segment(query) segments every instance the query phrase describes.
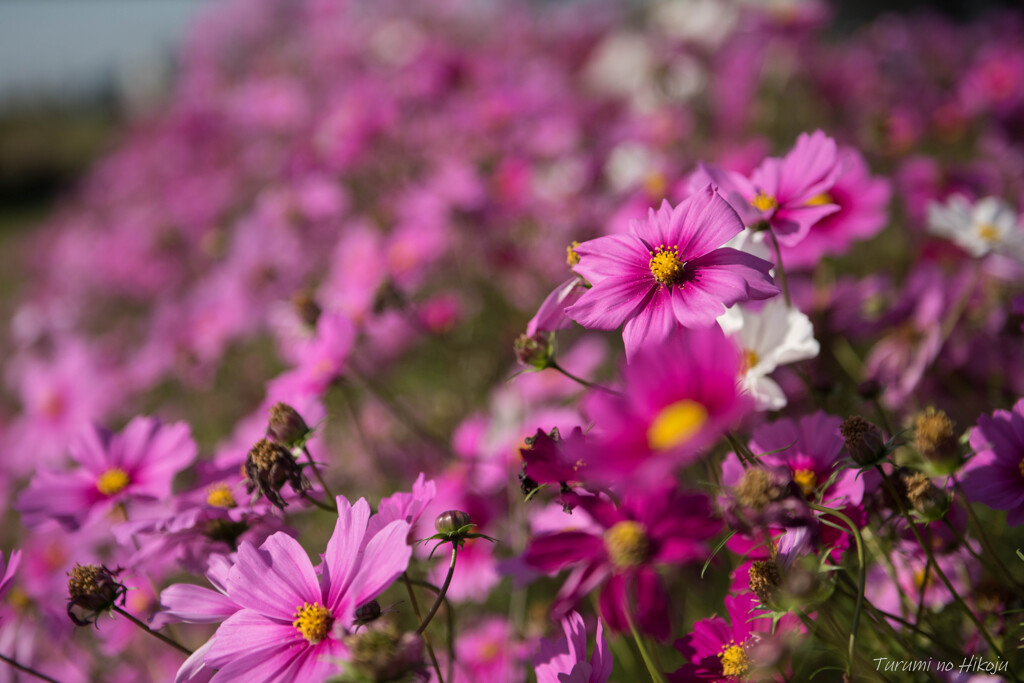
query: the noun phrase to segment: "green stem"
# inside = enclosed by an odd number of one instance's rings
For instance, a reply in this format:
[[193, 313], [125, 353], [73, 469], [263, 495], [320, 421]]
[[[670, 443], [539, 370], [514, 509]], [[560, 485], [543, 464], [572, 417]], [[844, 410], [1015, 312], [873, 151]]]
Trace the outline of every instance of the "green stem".
[[337, 509], [311, 496], [306, 491], [300, 492], [300, 497], [319, 508], [329, 512], [337, 513]]
[[[421, 611], [419, 605], [418, 600], [412, 587], [412, 583], [406, 572], [403, 572], [402, 577], [408, 593], [415, 614], [418, 620], [422, 620]], [[423, 638], [430, 658], [433, 666], [438, 677], [439, 683], [444, 683], [439, 664], [434, 651], [427, 635], [421, 634]]]
[[[876, 469], [880, 474], [890, 495], [895, 502], [901, 515], [905, 518], [917, 542], [933, 565], [936, 573], [943, 582], [958, 605], [975, 625], [994, 653], [1000, 658], [1004, 658], [1001, 649], [997, 645], [980, 618], [975, 615], [956, 590], [935, 558], [930, 544], [925, 541], [917, 527], [916, 523], [907, 511], [902, 501], [884, 469], [880, 465], [876, 465]], [[1020, 681], [1014, 672], [1009, 672], [1014, 681]]]
[[990, 542], [982, 524], [962, 489], [960, 484], [955, 475], [951, 476], [955, 490], [959, 495], [960, 503], [967, 513], [968, 518], [973, 525], [975, 535], [979, 540], [984, 551], [988, 555], [1014, 588], [1018, 595], [1021, 595], [1020, 584], [1013, 576], [1011, 572], [1002, 561], [999, 556], [994, 550]]
[[849, 528], [849, 532], [855, 539], [859, 567], [858, 580], [858, 590], [851, 630], [848, 649], [848, 663], [846, 673], [851, 675], [854, 658], [856, 636], [863, 607], [863, 603], [866, 581], [866, 566], [863, 541], [861, 534], [853, 521], [843, 513], [814, 503], [809, 503], [809, 507], [820, 512], [836, 517], [845, 523]]
[[450, 563], [448, 572], [437, 596], [430, 610], [415, 632], [421, 635], [434, 616], [444, 600], [455, 570], [458, 545], [456, 542], [452, 542], [452, 550]]
[[583, 379], [569, 372], [559, 365], [556, 361], [552, 360], [548, 367], [555, 370], [571, 380], [585, 387], [602, 391], [614, 395], [619, 396], [623, 395], [620, 392], [598, 384]]
[[653, 661], [641, 635], [638, 631], [628, 609], [624, 611], [631, 633], [647, 669], [652, 681], [656, 683], [666, 683], [664, 678]]
[[[447, 645], [448, 662], [447, 663], [447, 679], [450, 681], [454, 680], [453, 668], [456, 658], [454, 635], [454, 612], [446, 596], [444, 599], [446, 610], [446, 618], [448, 634]], [[440, 594], [440, 588], [431, 583], [425, 581], [414, 579], [408, 579], [412, 585], [420, 586], [432, 591], [436, 595]]]
[[14, 660], [4, 655], [0, 654], [0, 659], [16, 669], [44, 681], [48, 681], [50, 683], [59, 683], [59, 681], [31, 668], [21, 664]]
[[331, 501], [334, 506], [334, 510], [337, 510], [335, 501], [335, 497], [326, 483], [319, 469], [313, 459], [307, 447], [303, 444], [302, 450], [306, 457], [316, 478], [320, 484], [329, 501]]
[[140, 628], [154, 637], [171, 646], [185, 654], [191, 656], [193, 652], [179, 643], [158, 632], [151, 629], [145, 624], [119, 606], [114, 605], [113, 610], [117, 613], [123, 616]]
[[768, 232], [771, 238], [776, 257], [776, 265], [783, 291], [785, 300], [787, 307], [791, 307], [792, 305], [786, 276], [782, 260], [781, 249], [773, 230], [769, 229]]

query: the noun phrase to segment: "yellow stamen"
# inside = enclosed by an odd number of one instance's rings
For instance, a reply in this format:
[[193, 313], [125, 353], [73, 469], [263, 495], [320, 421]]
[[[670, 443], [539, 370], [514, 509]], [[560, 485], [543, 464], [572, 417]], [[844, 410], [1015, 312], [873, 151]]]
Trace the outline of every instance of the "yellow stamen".
[[667, 286], [678, 283], [683, 278], [684, 264], [679, 258], [678, 247], [674, 246], [670, 247], [661, 244], [656, 250], [650, 252], [651, 258], [649, 264], [650, 271], [658, 282]]
[[750, 201], [751, 205], [760, 211], [764, 212], [778, 208], [778, 202], [775, 197], [762, 191], [757, 193], [754, 198]]
[[112, 468], [104, 472], [97, 480], [97, 488], [100, 493], [108, 496], [116, 494], [123, 490], [130, 483], [130, 479], [127, 473], [121, 468]]
[[619, 522], [605, 532], [604, 537], [606, 548], [613, 566], [619, 569], [641, 566], [647, 559], [649, 551], [649, 543], [644, 526], [637, 522], [628, 520]]
[[997, 243], [1001, 241], [1001, 236], [999, 230], [992, 224], [985, 223], [978, 226], [977, 229], [978, 236], [983, 240], [990, 243]]
[[747, 672], [749, 668], [749, 661], [745, 650], [740, 646], [736, 644], [731, 640], [729, 645], [725, 646], [718, 656], [722, 666], [722, 675], [726, 677], [734, 677], [738, 678], [744, 676]]
[[330, 632], [334, 619], [329, 610], [317, 603], [304, 603], [304, 605], [298, 608], [294, 616], [296, 617], [292, 624], [310, 644], [316, 644], [322, 641]]
[[816, 206], [834, 204], [835, 202], [833, 197], [827, 193], [821, 193], [811, 198], [805, 202], [805, 206]]
[[566, 260], [569, 267], [572, 268], [580, 262], [581, 257], [576, 251], [576, 247], [580, 246], [580, 242], [574, 240], [570, 245], [566, 247], [567, 255]]
[[209, 506], [220, 508], [232, 508], [237, 507], [237, 503], [228, 486], [222, 483], [214, 486], [209, 489], [206, 501]]
[[756, 351], [749, 349], [745, 349], [743, 353], [743, 357], [741, 362], [740, 373], [741, 376], [746, 374], [751, 369], [755, 367], [759, 362], [759, 356]]
[[816, 474], [810, 469], [802, 468], [794, 471], [792, 476], [793, 480], [801, 489], [805, 497], [809, 498], [813, 495], [817, 482]]
[[652, 422], [647, 431], [648, 446], [653, 450], [667, 450], [683, 444], [695, 436], [707, 422], [708, 412], [702, 404], [688, 399], [683, 399], [667, 406], [660, 411]]

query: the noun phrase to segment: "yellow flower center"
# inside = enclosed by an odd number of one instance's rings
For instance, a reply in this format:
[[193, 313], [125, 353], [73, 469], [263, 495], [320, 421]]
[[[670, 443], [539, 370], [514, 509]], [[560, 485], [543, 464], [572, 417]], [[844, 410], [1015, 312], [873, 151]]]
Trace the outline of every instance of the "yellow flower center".
[[805, 202], [805, 206], [820, 206], [835, 203], [833, 197], [827, 193], [821, 193], [811, 198]]
[[233, 495], [227, 485], [223, 484], [218, 484], [209, 489], [206, 501], [209, 506], [220, 508], [232, 508], [237, 507], [237, 503]]
[[310, 644], [317, 644], [327, 637], [333, 624], [334, 617], [326, 608], [317, 603], [306, 603], [296, 610], [295, 619], [292, 624]]
[[801, 489], [804, 495], [809, 498], [813, 495], [817, 482], [816, 474], [811, 469], [802, 468], [794, 471], [792, 476], [793, 480]]
[[760, 211], [764, 212], [778, 208], [778, 201], [774, 196], [761, 191], [756, 194], [754, 198], [750, 200], [751, 205]]
[[104, 472], [97, 480], [97, 488], [100, 493], [108, 496], [116, 494], [123, 490], [130, 482], [128, 474], [121, 468], [112, 468]]
[[572, 268], [580, 262], [581, 257], [575, 250], [580, 244], [580, 242], [574, 240], [570, 245], [566, 247], [567, 255], [566, 260], [569, 267]]
[[722, 675], [728, 677], [741, 677], [745, 675], [749, 668], [749, 663], [747, 655], [744, 649], [731, 641], [729, 645], [725, 646], [718, 656], [722, 666]]
[[923, 591], [929, 587], [932, 582], [932, 577], [930, 571], [927, 576], [923, 568], [915, 571], [913, 578], [914, 584], [918, 589]]
[[605, 544], [612, 564], [619, 569], [623, 569], [640, 566], [647, 560], [649, 551], [649, 543], [644, 526], [636, 521], [627, 521], [619, 522], [605, 532], [604, 537]]
[[993, 224], [985, 223], [978, 226], [977, 231], [978, 237], [987, 242], [992, 243], [996, 243], [1001, 241], [1001, 237], [997, 228]]
[[678, 255], [678, 246], [667, 247], [661, 244], [656, 250], [649, 252], [651, 256], [649, 264], [650, 271], [658, 282], [668, 286], [679, 282], [683, 278], [684, 266]]
[[693, 400], [683, 399], [667, 406], [658, 413], [647, 430], [647, 438], [649, 447], [653, 450], [665, 450], [677, 447], [688, 441], [698, 433], [708, 420], [708, 412], [703, 405]]
[[746, 348], [743, 353], [743, 357], [741, 362], [740, 375], [745, 375], [748, 371], [756, 366], [759, 362], [759, 356], [757, 352]]

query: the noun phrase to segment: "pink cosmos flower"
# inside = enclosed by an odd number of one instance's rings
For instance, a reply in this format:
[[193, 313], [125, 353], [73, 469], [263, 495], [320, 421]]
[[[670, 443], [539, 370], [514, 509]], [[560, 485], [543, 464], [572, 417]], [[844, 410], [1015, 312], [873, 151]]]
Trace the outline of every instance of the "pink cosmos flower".
[[726, 338], [718, 326], [704, 330], [684, 330], [660, 344], [646, 346], [623, 371], [623, 395], [595, 392], [588, 395], [585, 405], [586, 414], [597, 425], [586, 441], [586, 448], [576, 450], [573, 442], [566, 442], [567, 453], [562, 462], [583, 459], [587, 479], [606, 483], [617, 481], [634, 485], [639, 481], [655, 481], [674, 469], [692, 462], [701, 449], [712, 443], [745, 414], [751, 405], [749, 397], [740, 393], [737, 383], [741, 365], [739, 349]]
[[976, 453], [962, 469], [962, 485], [965, 495], [973, 502], [980, 502], [994, 509], [1008, 511], [1007, 523], [1012, 527], [1024, 524], [1024, 439], [1024, 399], [1019, 399], [1011, 411], [997, 410], [991, 415], [980, 415], [977, 426], [970, 433], [970, 446]]
[[136, 417], [117, 435], [95, 424], [85, 429], [69, 447], [70, 455], [77, 467], [66, 471], [40, 470], [20, 496], [16, 505], [26, 525], [33, 526], [47, 519], [55, 519], [68, 528], [74, 529], [91, 520], [101, 517], [119, 504], [135, 499], [163, 500], [170, 497], [174, 476], [193, 462], [197, 453], [188, 425], [182, 422], [165, 425], [154, 417]]
[[762, 300], [779, 293], [769, 274], [772, 264], [767, 261], [722, 245], [741, 232], [743, 225], [736, 213], [712, 186], [708, 185], [673, 208], [665, 201], [657, 212], [651, 210], [646, 221], [632, 221], [630, 234], [605, 236], [582, 243], [575, 249], [581, 260], [573, 269], [593, 285], [565, 313], [585, 327], [612, 330], [622, 325], [627, 358], [632, 358], [645, 342], [663, 341], [681, 327], [700, 328], [711, 327], [728, 306], [750, 299]]
[[783, 158], [768, 157], [748, 178], [738, 173], [723, 170], [713, 166], [701, 166], [691, 181], [691, 185], [699, 185], [709, 181], [718, 185], [722, 194], [749, 227], [765, 221], [771, 228], [782, 246], [791, 247], [802, 241], [814, 224], [840, 209], [826, 194], [833, 186], [843, 169], [838, 161], [836, 142], [819, 130], [811, 134], [804, 133], [799, 136], [793, 149]]
[[714, 516], [708, 499], [704, 494], [684, 493], [672, 486], [662, 486], [657, 489], [626, 495], [620, 508], [607, 501], [594, 497], [579, 497], [578, 504], [601, 526], [601, 535], [577, 530], [536, 537], [526, 551], [525, 561], [547, 573], [574, 566], [553, 605], [553, 613], [557, 616], [565, 615], [576, 603], [593, 590], [603, 585], [600, 597], [601, 614], [611, 628], [625, 632], [629, 627], [625, 610], [629, 609], [637, 626], [660, 640], [666, 639], [670, 634], [668, 599], [661, 579], [655, 569], [657, 565], [685, 563], [706, 556], [705, 541], [715, 535], [722, 526]]
[[227, 579], [228, 597], [243, 608], [225, 621], [213, 636], [213, 643], [205, 659], [205, 665], [219, 670], [213, 680], [220, 682], [261, 680], [267, 683], [294, 681], [321, 681], [336, 671], [337, 661], [348, 655], [342, 637], [353, 624], [355, 610], [384, 591], [406, 568], [412, 552], [406, 541], [410, 526], [404, 519], [391, 522], [364, 544], [371, 509], [363, 498], [353, 505], [339, 495], [337, 524], [325, 550], [319, 576], [298, 541], [283, 533], [273, 534], [258, 548], [247, 542], [239, 547], [238, 558]]
[[575, 610], [560, 621], [565, 635], [557, 640], [542, 640], [538, 651], [534, 656], [533, 660], [538, 683], [604, 683], [611, 675], [613, 663], [608, 643], [604, 636], [602, 623], [598, 620], [596, 636], [596, 647], [589, 661], [586, 659], [587, 647], [586, 630], [583, 619]]
[[782, 257], [785, 268], [813, 268], [824, 255], [842, 255], [855, 240], [866, 240], [876, 235], [886, 225], [888, 218], [887, 208], [891, 193], [891, 184], [886, 178], [871, 177], [869, 167], [861, 155], [853, 148], [843, 148], [838, 151], [838, 165], [842, 169], [831, 188], [810, 200], [819, 205], [835, 204], [839, 209], [815, 222], [803, 240], [794, 246], [782, 249]]

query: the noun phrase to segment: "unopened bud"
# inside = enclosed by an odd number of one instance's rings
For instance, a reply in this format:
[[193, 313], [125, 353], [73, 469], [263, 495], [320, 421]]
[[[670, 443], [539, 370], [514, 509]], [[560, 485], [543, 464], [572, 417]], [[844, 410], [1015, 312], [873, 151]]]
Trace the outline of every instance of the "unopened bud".
[[853, 416], [848, 418], [841, 424], [840, 429], [849, 455], [854, 462], [861, 466], [871, 466], [881, 461], [887, 454], [886, 444], [878, 430], [874, 425], [861, 416]]
[[308, 437], [311, 430], [300, 414], [291, 406], [282, 402], [278, 402], [269, 411], [269, 421], [267, 429], [267, 437], [288, 448], [293, 448], [301, 445]]
[[439, 514], [435, 520], [435, 529], [442, 534], [452, 534], [473, 523], [468, 513], [457, 510], [450, 510]]
[[516, 358], [520, 364], [542, 370], [553, 366], [555, 353], [554, 346], [554, 334], [549, 332], [538, 332], [533, 335], [522, 334], [515, 340], [513, 347]]
[[424, 642], [421, 636], [412, 632], [400, 633], [393, 624], [377, 626], [343, 638], [350, 654], [350, 665], [356, 675], [361, 676], [358, 680], [366, 680], [378, 683], [407, 680], [425, 672], [425, 663], [423, 657]]

